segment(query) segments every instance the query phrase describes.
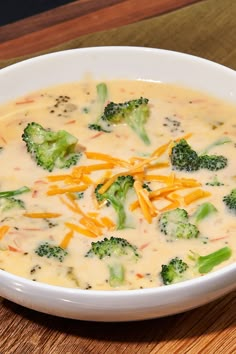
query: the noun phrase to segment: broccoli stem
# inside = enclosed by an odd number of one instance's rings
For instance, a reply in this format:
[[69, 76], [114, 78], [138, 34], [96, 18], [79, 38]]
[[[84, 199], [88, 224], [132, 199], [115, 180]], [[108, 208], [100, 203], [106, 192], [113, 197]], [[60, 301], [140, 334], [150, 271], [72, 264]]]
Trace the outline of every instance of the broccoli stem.
[[7, 191], [1, 192], [0, 193], [0, 198], [7, 198], [11, 197], [31, 191], [29, 190], [31, 189], [25, 186], [22, 187], [18, 189], [14, 190]]
[[126, 215], [124, 207], [122, 203], [118, 203], [116, 198], [112, 198], [112, 196], [110, 196], [109, 200], [111, 203], [117, 214], [118, 219], [117, 222], [117, 230], [121, 230], [125, 228], [126, 228], [125, 221], [126, 223]]
[[131, 118], [128, 114], [125, 119], [126, 122], [131, 128], [141, 139], [146, 145], [150, 145], [150, 140], [145, 129], [144, 125], [139, 123], [142, 121], [142, 116], [143, 112], [141, 110], [137, 109], [136, 112], [133, 113], [134, 116]]
[[100, 120], [103, 109], [105, 104], [108, 97], [108, 92], [107, 85], [104, 83], [100, 83], [96, 85], [97, 95], [98, 107], [99, 105], [98, 109], [99, 113], [98, 111], [97, 123]]
[[220, 138], [209, 145], [207, 146], [203, 152], [201, 152], [200, 156], [203, 155], [207, 154], [213, 147], [222, 145], [226, 143], [232, 142], [232, 140], [228, 137], [222, 137]]
[[216, 212], [217, 212], [217, 210], [215, 206], [211, 203], [210, 202], [206, 202], [206, 203], [201, 204], [197, 209], [193, 216], [195, 220], [196, 225], [197, 224], [204, 219], [210, 215]]
[[231, 257], [232, 253], [232, 250], [227, 246], [205, 256], [199, 256], [192, 252], [192, 256], [190, 256], [191, 259], [197, 261], [197, 264], [198, 270], [200, 274], [204, 274], [209, 272], [216, 266], [227, 260]]
[[104, 83], [100, 83], [96, 86], [98, 99], [101, 104], [105, 104], [106, 101], [108, 96], [108, 92], [107, 85]]
[[118, 263], [111, 265], [109, 265], [109, 283], [111, 287], [116, 287], [122, 285], [124, 281], [125, 274], [125, 270], [123, 265]]

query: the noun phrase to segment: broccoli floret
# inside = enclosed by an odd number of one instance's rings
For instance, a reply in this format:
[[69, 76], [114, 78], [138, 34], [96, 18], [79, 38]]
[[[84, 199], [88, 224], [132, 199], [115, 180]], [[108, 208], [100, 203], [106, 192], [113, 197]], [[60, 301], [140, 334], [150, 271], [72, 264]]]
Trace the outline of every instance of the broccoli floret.
[[139, 254], [137, 251], [137, 247], [130, 244], [126, 239], [112, 236], [110, 239], [106, 238], [100, 241], [94, 242], [91, 243], [91, 249], [87, 252], [86, 257], [90, 256], [95, 255], [100, 259], [102, 259], [105, 257], [116, 256], [118, 257], [124, 255], [131, 255], [135, 257], [135, 258], [139, 258]]
[[36, 254], [41, 257], [54, 258], [61, 262], [63, 262], [65, 257], [68, 253], [67, 251], [59, 246], [51, 245], [47, 242], [40, 244], [39, 246], [35, 251]]
[[83, 199], [84, 197], [84, 192], [76, 192], [75, 195], [77, 199]]
[[125, 266], [122, 264], [121, 257], [128, 257], [132, 261], [136, 261], [141, 257], [137, 250], [137, 247], [129, 243], [126, 239], [112, 236], [110, 239], [106, 238], [100, 241], [92, 242], [90, 250], [86, 253], [85, 257], [93, 257], [95, 256], [102, 260], [106, 257], [111, 257], [112, 261], [108, 266], [109, 274], [109, 284], [113, 287], [119, 286], [123, 284], [125, 280]]
[[189, 258], [194, 261], [199, 273], [204, 274], [209, 272], [216, 266], [227, 260], [231, 257], [232, 253], [232, 250], [228, 247], [226, 246], [214, 252], [204, 256], [200, 256], [200, 255], [192, 251], [190, 256], [189, 254]]
[[102, 82], [96, 85], [97, 97], [96, 101], [97, 107], [98, 116], [95, 122], [91, 124], [87, 125], [90, 130], [94, 130], [100, 132], [110, 133], [112, 130], [110, 129], [110, 125], [100, 119], [104, 109], [104, 106], [106, 102], [108, 99], [108, 89], [106, 84]]
[[124, 204], [128, 191], [132, 188], [134, 183], [134, 179], [132, 176], [128, 175], [126, 176], [119, 176], [105, 192], [101, 194], [99, 191], [103, 184], [99, 184], [95, 189], [95, 195], [97, 199], [98, 202], [107, 201], [108, 205], [112, 205], [116, 212], [118, 217], [117, 228], [118, 229], [123, 229], [127, 226], [125, 224], [126, 220], [126, 216]]
[[159, 219], [159, 227], [161, 232], [173, 239], [188, 239], [197, 238], [199, 233], [199, 231], [195, 225], [190, 223], [188, 214], [186, 210], [178, 208], [162, 213]]
[[227, 158], [221, 155], [203, 155], [199, 157], [199, 164], [200, 168], [204, 168], [209, 170], [212, 171], [217, 171], [226, 167], [228, 163], [228, 162]]
[[143, 183], [142, 188], [146, 189], [148, 192], [151, 192], [152, 190], [149, 185], [148, 183]]
[[160, 274], [162, 278], [164, 284], [167, 285], [182, 281], [185, 277], [187, 280], [186, 273], [187, 270], [196, 268], [199, 274], [204, 274], [209, 273], [216, 266], [222, 263], [230, 258], [232, 254], [232, 250], [227, 246], [207, 255], [203, 256], [191, 251], [189, 258], [194, 262], [193, 265], [187, 264], [181, 259], [177, 257], [173, 258], [167, 265], [162, 265], [161, 273]]
[[81, 155], [80, 153], [76, 153], [75, 150], [78, 140], [78, 139], [69, 133], [63, 130], [61, 130], [54, 132], [48, 129], [44, 129], [41, 125], [34, 122], [30, 122], [26, 127], [22, 135], [22, 139], [26, 144], [27, 150], [32, 156], [35, 160], [38, 165], [50, 172], [55, 168], [68, 168], [71, 166], [76, 164]]
[[182, 280], [185, 272], [189, 267], [183, 260], [177, 257], [176, 257], [172, 259], [171, 260], [167, 265], [162, 265], [161, 276], [164, 284], [167, 285], [178, 282]]
[[194, 151], [191, 147], [186, 141], [185, 139], [182, 139], [174, 145], [171, 151], [170, 158], [173, 167], [177, 170], [196, 171], [202, 168], [207, 169], [211, 171], [217, 171], [226, 167], [228, 163], [227, 158], [221, 155], [208, 155], [204, 154], [199, 156], [196, 151]]
[[193, 171], [197, 171], [198, 170], [200, 166], [198, 154], [194, 151], [186, 141], [185, 139], [182, 139], [174, 145], [171, 151], [170, 158], [173, 167], [177, 170]]
[[149, 100], [146, 98], [140, 97], [139, 99], [135, 99], [131, 100], [121, 103], [117, 103], [111, 102], [105, 107], [104, 112], [101, 118], [102, 120], [114, 125], [122, 123], [126, 123], [140, 138], [146, 145], [150, 145], [150, 140], [145, 129], [145, 124], [149, 118], [150, 112], [148, 104]]
[[8, 211], [12, 209], [25, 209], [25, 205], [23, 201], [19, 199], [17, 199], [13, 197], [8, 197], [10, 198], [0, 198], [0, 212], [4, 212]]
[[211, 186], [222, 186], [225, 184], [223, 183], [218, 180], [218, 176], [216, 174], [210, 181], [206, 183], [206, 185]]
[[112, 131], [107, 129], [106, 129], [101, 126], [100, 124], [94, 123], [93, 124], [89, 124], [88, 127], [90, 130], [94, 130], [100, 132], [110, 133]]
[[226, 194], [223, 198], [223, 201], [227, 207], [231, 210], [236, 212], [236, 188], [232, 189], [231, 191], [227, 196]]

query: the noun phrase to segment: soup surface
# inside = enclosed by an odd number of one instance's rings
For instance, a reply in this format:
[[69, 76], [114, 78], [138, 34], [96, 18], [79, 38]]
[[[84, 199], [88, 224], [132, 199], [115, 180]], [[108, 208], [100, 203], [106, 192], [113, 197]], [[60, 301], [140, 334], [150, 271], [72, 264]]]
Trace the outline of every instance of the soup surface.
[[[235, 162], [236, 146], [236, 107], [202, 93], [168, 84], [140, 81], [111, 81], [104, 84], [89, 80], [44, 89], [0, 106], [0, 158], [2, 166], [0, 180], [0, 268], [4, 270], [32, 280], [61, 286], [88, 289], [130, 289], [155, 287], [196, 277], [236, 261], [236, 213], [225, 204], [224, 199], [236, 186]], [[22, 137], [27, 126], [34, 122], [53, 132], [64, 130], [78, 139], [75, 150], [80, 156], [76, 164], [66, 168], [55, 167], [50, 171], [36, 164], [35, 151], [27, 151], [26, 141]], [[208, 169], [199, 167], [193, 170], [176, 168], [172, 159], [173, 148], [183, 140], [199, 155], [223, 155], [227, 162], [223, 168]], [[122, 103], [141, 98], [148, 98], [143, 125], [146, 132], [141, 129], [139, 111], [135, 118], [139, 129], [123, 117], [121, 121], [104, 125], [104, 108], [111, 102]], [[99, 195], [112, 194], [111, 188], [119, 176], [131, 176], [131, 186], [120, 196], [117, 191], [112, 197], [97, 198], [97, 191]], [[125, 239], [131, 246], [125, 245], [127, 252], [111, 249], [109, 243], [98, 243], [96, 247], [104, 247], [102, 256], [92, 244], [112, 237]], [[199, 267], [199, 258], [222, 249], [228, 253], [206, 270]], [[183, 270], [175, 268], [176, 257], [187, 265]], [[172, 266], [166, 279], [165, 268], [173, 259]], [[45, 149], [45, 155], [50, 149], [55, 141], [50, 141]], [[11, 198], [18, 199], [18, 205], [10, 206]], [[17, 191], [23, 186], [28, 187], [14, 194], [1, 192]], [[35, 143], [43, 144], [43, 137], [38, 136]], [[178, 216], [179, 211], [183, 217], [181, 226]], [[191, 223], [190, 231], [184, 230]], [[174, 209], [178, 214], [170, 214]], [[178, 274], [172, 278], [173, 272]]]

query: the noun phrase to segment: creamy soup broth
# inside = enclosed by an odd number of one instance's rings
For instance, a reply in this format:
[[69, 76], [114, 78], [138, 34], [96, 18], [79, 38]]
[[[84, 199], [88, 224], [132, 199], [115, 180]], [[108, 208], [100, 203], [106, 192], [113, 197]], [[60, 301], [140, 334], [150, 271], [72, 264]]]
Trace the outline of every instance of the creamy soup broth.
[[[72, 83], [40, 90], [15, 100], [0, 107], [0, 156], [1, 164], [0, 191], [14, 190], [26, 185], [30, 188], [30, 192], [16, 196], [25, 202], [25, 209], [1, 212], [0, 226], [8, 226], [7, 232], [2, 233], [0, 241], [0, 268], [4, 270], [32, 280], [61, 286], [88, 289], [113, 289], [108, 282], [108, 265], [110, 261], [108, 256], [101, 260], [95, 257], [85, 257], [93, 242], [112, 236], [124, 238], [137, 247], [140, 257], [136, 262], [127, 261], [125, 265], [125, 283], [114, 289], [127, 289], [157, 287], [163, 285], [160, 275], [162, 265], [177, 257], [187, 260], [190, 250], [199, 254], [205, 255], [227, 245], [232, 249], [232, 257], [214, 268], [214, 270], [234, 262], [236, 258], [236, 218], [233, 212], [228, 211], [221, 198], [236, 186], [235, 162], [236, 146], [236, 107], [200, 92], [168, 84], [140, 81], [107, 81], [108, 101], [122, 102], [141, 97], [149, 98], [150, 116], [145, 126], [152, 144], [146, 146], [127, 124], [114, 125], [111, 134], [88, 129], [88, 124], [94, 123], [102, 112], [98, 101], [96, 88], [97, 82], [90, 80], [84, 82]], [[31, 122], [36, 122], [54, 131], [65, 130], [77, 137], [82, 156], [77, 163], [76, 167], [108, 162], [88, 158], [85, 152], [103, 153], [127, 162], [140, 163], [142, 159], [150, 157], [155, 150], [167, 143], [186, 136], [189, 143], [198, 153], [211, 143], [222, 137], [228, 137], [233, 141], [212, 148], [211, 154], [220, 154], [228, 158], [228, 165], [224, 169], [214, 172], [203, 169], [193, 172], [176, 171], [172, 169], [169, 159], [169, 148], [156, 159], [156, 168], [149, 168], [147, 175], [157, 175], [193, 179], [199, 182], [199, 186], [177, 190], [179, 207], [186, 209], [191, 219], [198, 206], [207, 201], [212, 203], [219, 210], [199, 223], [199, 237], [192, 239], [180, 239], [169, 242], [158, 226], [158, 218], [165, 208], [172, 203], [173, 199], [160, 198], [152, 202], [156, 210], [156, 215], [152, 216], [151, 223], [147, 221], [139, 205], [133, 211], [129, 208], [138, 200], [135, 190], [129, 191], [125, 204], [127, 228], [116, 231], [117, 214], [111, 206], [98, 207], [94, 195], [94, 188], [98, 182], [104, 182], [117, 173], [128, 170], [128, 167], [106, 168], [86, 174], [85, 180], [59, 179], [51, 180], [47, 176], [71, 175], [75, 166], [68, 169], [55, 169], [49, 172], [37, 166], [21, 138], [24, 128]], [[67, 254], [62, 263], [54, 258], [39, 257], [35, 251], [39, 244], [46, 241], [56, 245], [61, 245], [65, 237], [71, 231], [71, 237], [66, 246]], [[85, 227], [80, 221], [84, 214], [99, 221], [104, 217], [112, 223], [99, 226], [100, 234], [96, 235], [92, 227]], [[74, 200], [74, 204], [64, 190], [88, 183], [82, 198]], [[183, 197], [198, 189], [206, 192], [203, 197], [184, 204]], [[147, 180], [148, 185], [152, 191], [172, 185], [156, 180]], [[93, 236], [83, 234], [69, 227], [72, 223], [93, 232]], [[207, 185], [216, 176], [224, 184], [218, 187]], [[50, 213], [44, 218], [26, 216], [31, 214]], [[48, 191], [54, 188], [63, 191], [54, 195], [48, 195]], [[194, 269], [189, 271], [189, 278], [200, 276]], [[82, 214], [67, 206], [77, 204]]]

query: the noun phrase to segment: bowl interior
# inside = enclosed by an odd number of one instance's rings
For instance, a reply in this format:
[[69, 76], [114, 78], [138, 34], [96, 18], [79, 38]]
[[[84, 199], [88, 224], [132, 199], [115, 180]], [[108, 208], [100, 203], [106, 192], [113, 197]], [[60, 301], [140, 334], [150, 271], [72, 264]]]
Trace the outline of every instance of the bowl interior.
[[0, 103], [32, 91], [55, 84], [70, 82], [83, 79], [88, 75], [97, 80], [116, 79], [128, 79], [147, 80], [177, 84], [179, 84], [208, 92], [221, 98], [234, 102], [236, 101], [236, 94], [235, 81], [236, 73], [232, 70], [221, 65], [199, 58], [186, 54], [170, 51], [138, 47], [99, 47], [95, 48], [87, 48], [64, 51], [41, 56], [18, 63], [6, 68], [1, 71]]
[[[189, 55], [170, 51], [138, 47], [97, 47], [71, 50], [44, 55], [15, 64], [0, 71], [1, 86], [0, 91], [0, 104], [4, 102], [45, 87], [84, 79], [88, 76], [96, 80], [124, 79], [137, 80], [146, 80], [177, 84], [199, 90], [232, 102], [236, 102], [236, 72], [219, 64]], [[159, 288], [116, 292], [93, 291], [74, 290], [61, 288], [44, 284], [38, 284], [7, 273], [0, 270], [2, 285], [1, 295], [26, 306], [45, 312], [67, 317], [94, 320], [125, 320], [151, 318], [174, 313], [197, 306], [233, 289], [232, 281], [236, 272], [236, 263], [206, 276], [175, 285]], [[132, 316], [130, 312], [134, 312], [138, 305], [141, 310]], [[114, 310], [114, 306], [120, 306], [120, 314]], [[189, 290], [188, 294], [182, 297], [187, 287]], [[202, 296], [208, 292], [209, 296], [203, 300]], [[62, 306], [66, 306], [64, 312], [58, 309]], [[29, 301], [30, 294], [35, 297]], [[82, 306], [86, 311], [81, 314]], [[37, 294], [41, 291], [41, 300]], [[52, 307], [52, 299], [56, 299]], [[197, 301], [197, 296], [201, 298]], [[134, 296], [136, 299], [133, 303]], [[95, 311], [93, 315], [91, 311]]]

